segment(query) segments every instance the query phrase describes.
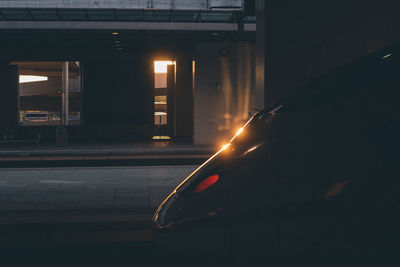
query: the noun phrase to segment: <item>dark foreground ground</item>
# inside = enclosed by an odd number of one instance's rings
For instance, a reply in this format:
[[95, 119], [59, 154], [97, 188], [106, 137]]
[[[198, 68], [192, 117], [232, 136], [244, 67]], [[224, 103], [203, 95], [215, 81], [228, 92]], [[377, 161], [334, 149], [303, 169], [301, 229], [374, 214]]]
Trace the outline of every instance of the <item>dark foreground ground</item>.
[[169, 193], [214, 152], [215, 148], [167, 142], [153, 143], [74, 145], [59, 147], [41, 145], [0, 144], [0, 267], [17, 266], [156, 266], [195, 266], [197, 261], [188, 263], [164, 254], [153, 244], [151, 230], [151, 219], [157, 207]]
[[[4, 267], [25, 266], [40, 266], [51, 267], [55, 266], [68, 267], [112, 267], [138, 266], [141, 267], [186, 267], [193, 266], [197, 267], [204, 266], [235, 266], [235, 263], [228, 259], [216, 260], [212, 258], [205, 259], [203, 254], [196, 257], [187, 257], [183, 255], [174, 256], [163, 253], [150, 241], [147, 242], [100, 243], [81, 244], [41, 245], [32, 245], [0, 246], [1, 252], [0, 266]], [[264, 263], [260, 262], [260, 266], [268, 266]]]
[[158, 205], [184, 178], [198, 166], [142, 166], [120, 167], [18, 168], [0, 168], [0, 267], [17, 266], [157, 266], [183, 266], [168, 260], [168, 255], [162, 255], [152, 242], [151, 225], [151, 218]]
[[152, 242], [128, 242], [126, 243], [103, 243], [81, 244], [38, 245], [22, 245], [2, 246], [0, 247], [2, 255], [0, 265], [5, 267], [12, 266], [83, 266], [113, 266], [117, 267], [128, 266], [166, 266]]

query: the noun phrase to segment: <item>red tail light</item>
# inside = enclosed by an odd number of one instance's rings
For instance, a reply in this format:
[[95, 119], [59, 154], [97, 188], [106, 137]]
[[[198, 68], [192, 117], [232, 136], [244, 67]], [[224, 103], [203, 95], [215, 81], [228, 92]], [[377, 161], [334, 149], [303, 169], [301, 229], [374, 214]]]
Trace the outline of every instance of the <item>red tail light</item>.
[[195, 190], [195, 193], [199, 193], [205, 190], [214, 184], [219, 180], [219, 175], [216, 174], [208, 177], [199, 184]]

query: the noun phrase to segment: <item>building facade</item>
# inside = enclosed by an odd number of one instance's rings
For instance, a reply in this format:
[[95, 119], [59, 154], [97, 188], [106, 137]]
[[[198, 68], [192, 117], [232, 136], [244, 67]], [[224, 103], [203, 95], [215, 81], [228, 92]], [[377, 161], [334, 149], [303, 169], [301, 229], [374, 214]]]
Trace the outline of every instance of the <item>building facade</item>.
[[126, 140], [161, 139], [166, 138], [190, 140], [197, 144], [214, 144], [227, 139], [248, 117], [250, 112], [256, 108], [254, 84], [255, 40], [255, 17], [245, 15], [243, 1], [95, 1], [39, 1], [1, 1], [0, 6], [0, 134], [0, 138], [7, 140], [38, 139], [42, 142], [54, 143], [60, 135], [68, 136], [69, 141]]

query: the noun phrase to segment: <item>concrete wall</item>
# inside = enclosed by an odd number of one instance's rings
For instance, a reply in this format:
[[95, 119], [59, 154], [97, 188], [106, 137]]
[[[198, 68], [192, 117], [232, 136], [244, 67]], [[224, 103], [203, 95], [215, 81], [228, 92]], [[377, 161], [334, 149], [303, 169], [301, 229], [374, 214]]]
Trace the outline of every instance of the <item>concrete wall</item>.
[[193, 95], [192, 62], [192, 58], [189, 53], [179, 53], [176, 59], [176, 84], [175, 91], [175, 131], [176, 137], [181, 138], [192, 138], [193, 136], [194, 121], [193, 110], [194, 97]]
[[194, 142], [197, 144], [215, 144], [220, 145], [229, 141], [232, 136], [249, 118], [249, 109], [255, 108], [254, 71], [254, 45], [247, 42], [241, 42], [237, 43], [207, 43], [199, 44], [195, 50], [196, 67], [194, 97]]
[[83, 62], [84, 66], [84, 91], [85, 119], [86, 125], [104, 126], [107, 125], [153, 125], [154, 113], [154, 101], [152, 64], [149, 57], [136, 55], [126, 59], [113, 56], [109, 58], [104, 57], [100, 59], [89, 59]]
[[18, 102], [18, 94], [17, 90], [18, 86], [18, 81], [17, 76], [18, 70], [16, 66], [11, 66], [7, 64], [0, 63], [0, 82], [1, 80], [0, 89], [0, 138], [4, 138], [4, 134], [8, 135], [12, 134], [14, 130], [17, 126]]
[[[328, 2], [315, 0], [307, 1], [288, 0], [286, 1], [274, 0], [265, 2], [265, 20], [257, 18], [257, 30], [265, 29], [265, 44], [260, 43], [261, 49], [265, 49], [266, 53], [265, 72], [266, 94], [266, 105], [271, 104], [295, 90], [307, 81], [318, 76], [328, 73], [339, 67], [371, 52], [400, 40], [400, 17], [398, 13], [400, 9], [400, 0], [366, 1], [357, 0], [353, 1], [341, 0]], [[258, 5], [264, 5], [263, 1], [258, 1]]]
[[265, 43], [266, 36], [265, 35], [265, 0], [256, 0], [256, 14], [257, 18], [256, 33], [256, 46], [255, 51], [256, 55], [255, 64], [255, 89], [257, 93], [260, 97], [257, 98], [255, 106], [259, 109], [263, 109], [265, 105], [265, 97], [266, 99], [265, 92], [265, 62], [266, 58]]
[[122, 8], [137, 9], [149, 8], [162, 9], [208, 9], [214, 6], [242, 6], [243, 0], [165, 0], [159, 1], [161, 0], [67, 0], [69, 1], [61, 0], [4, 0], [0, 2], [0, 7], [13, 8], [90, 8], [117, 8], [124, 9]]

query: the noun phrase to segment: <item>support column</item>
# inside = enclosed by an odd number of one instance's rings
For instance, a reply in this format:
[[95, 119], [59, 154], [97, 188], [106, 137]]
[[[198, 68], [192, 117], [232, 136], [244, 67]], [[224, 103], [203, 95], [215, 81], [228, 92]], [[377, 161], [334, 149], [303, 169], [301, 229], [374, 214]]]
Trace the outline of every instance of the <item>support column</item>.
[[176, 94], [175, 73], [175, 65], [169, 65], [167, 68], [167, 116], [168, 134], [171, 138], [175, 138], [176, 136]]
[[180, 54], [176, 59], [176, 82], [175, 101], [176, 99], [175, 108], [176, 108], [175, 113], [176, 137], [179, 138], [192, 139], [194, 130], [193, 121], [193, 88], [192, 57], [186, 54]]
[[69, 108], [69, 78], [68, 80], [69, 74], [69, 62], [63, 62], [62, 65], [62, 113], [61, 115], [62, 127], [66, 127], [68, 126]]
[[266, 54], [265, 25], [265, 11], [266, 5], [265, 0], [257, 0], [256, 3], [257, 25], [256, 34], [256, 65], [255, 72], [256, 76], [255, 99], [254, 108], [259, 110], [263, 109], [265, 105], [269, 104], [270, 99], [268, 99], [268, 95], [266, 83]]
[[3, 139], [8, 140], [13, 139], [14, 133], [17, 127], [19, 118], [18, 101], [18, 70], [17, 66], [11, 66], [7, 63], [1, 63], [0, 68], [0, 108], [0, 140]]
[[62, 62], [62, 106], [61, 115], [60, 117], [61, 123], [60, 127], [57, 128], [56, 138], [56, 142], [58, 146], [66, 146], [68, 143], [68, 133], [67, 129], [69, 121], [68, 119], [69, 117], [69, 62]]

